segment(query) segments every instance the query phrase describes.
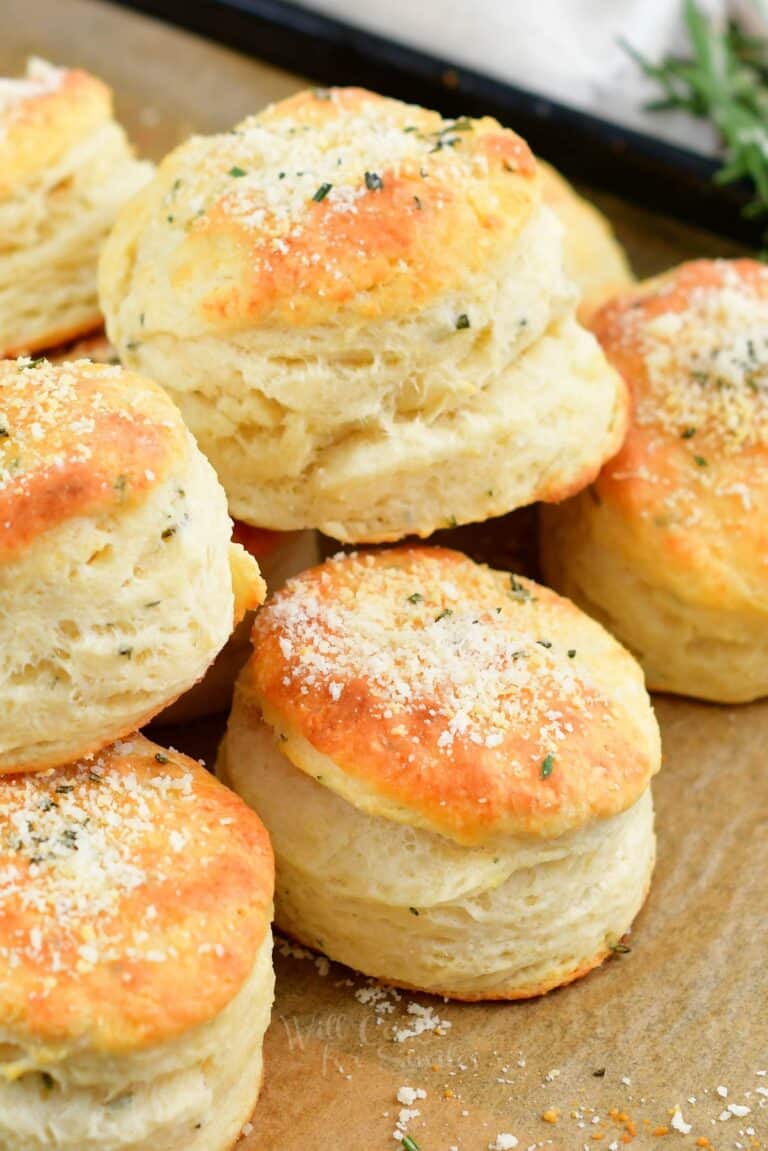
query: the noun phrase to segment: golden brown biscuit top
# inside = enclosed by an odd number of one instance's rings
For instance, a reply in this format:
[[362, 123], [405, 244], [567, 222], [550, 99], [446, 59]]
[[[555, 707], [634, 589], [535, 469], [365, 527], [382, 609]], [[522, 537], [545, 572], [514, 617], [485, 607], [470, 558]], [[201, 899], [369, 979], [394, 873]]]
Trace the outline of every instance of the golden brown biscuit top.
[[752, 260], [700, 261], [690, 263], [621, 295], [597, 314], [592, 325], [609, 359], [629, 384], [634, 409], [633, 424], [621, 452], [606, 466], [595, 487], [598, 498], [616, 502], [630, 514], [653, 525], [668, 562], [683, 573], [697, 567], [703, 581], [700, 591], [716, 604], [724, 592], [723, 573], [734, 565], [764, 581], [768, 573], [768, 535], [763, 526], [768, 520], [768, 268]]
[[[304, 91], [243, 121], [231, 133], [188, 141], [164, 162], [153, 187], [141, 204], [152, 202], [152, 225], [157, 231], [157, 249], [168, 261], [174, 291], [188, 293], [203, 320], [212, 328], [236, 328], [272, 322], [300, 325], [322, 322], [341, 310], [367, 318], [410, 312], [446, 289], [460, 286], [467, 273], [485, 267], [498, 247], [514, 238], [540, 201], [535, 162], [525, 142], [490, 118], [445, 120], [438, 114], [356, 88]], [[445, 317], [447, 327], [463, 322], [460, 314]]]
[[166, 479], [172, 468], [189, 452], [189, 438], [176, 408], [158, 385], [118, 367], [81, 361], [59, 365], [26, 359], [0, 361], [0, 561], [11, 559], [49, 530], [76, 516], [92, 516], [133, 506]]
[[[136, 735], [74, 765], [33, 775], [3, 777], [0, 781], [0, 1026], [33, 1049], [83, 1043], [105, 1053], [127, 1052], [163, 1042], [214, 1017], [233, 998], [249, 974], [268, 926], [273, 892], [273, 859], [267, 835], [255, 814], [195, 762]], [[18, 1066], [2, 1065], [5, 1074], [21, 1074], [25, 1069], [22, 1055]]]
[[675, 438], [705, 436], [727, 454], [758, 446], [768, 447], [768, 267], [751, 260], [694, 261], [622, 295], [595, 318], [594, 328], [609, 356], [631, 385], [635, 401], [635, 420], [641, 426], [656, 426]]
[[443, 549], [415, 547], [336, 558], [295, 578], [260, 611], [254, 627], [254, 655], [242, 683], [282, 735], [281, 751], [306, 770], [297, 734], [339, 766], [340, 778], [324, 777], [324, 783], [353, 799], [343, 777], [364, 783], [373, 796], [400, 807], [415, 821], [465, 843], [486, 840], [498, 832], [552, 836], [629, 807], [639, 796], [658, 767], [658, 737], [639, 669], [629, 655], [606, 633], [568, 601], [526, 579], [480, 566], [461, 554]]
[[30, 58], [25, 76], [18, 78], [0, 78], [0, 198], [48, 170], [76, 143], [112, 117], [112, 100], [110, 91], [101, 81], [83, 71], [57, 68], [43, 60]]

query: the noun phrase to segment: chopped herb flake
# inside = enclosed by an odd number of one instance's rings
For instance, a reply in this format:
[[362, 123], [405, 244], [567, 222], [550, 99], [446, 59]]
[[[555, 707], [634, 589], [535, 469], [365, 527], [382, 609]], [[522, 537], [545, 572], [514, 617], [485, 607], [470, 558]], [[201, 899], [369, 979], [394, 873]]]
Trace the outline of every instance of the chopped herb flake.
[[157, 762], [162, 765], [167, 764], [169, 760], [168, 756], [161, 752], [157, 752], [154, 757]]
[[511, 573], [510, 578], [510, 593], [511, 597], [519, 602], [526, 602], [532, 598], [529, 590], [519, 582], [515, 575]]
[[415, 605], [423, 601], [423, 597], [421, 593], [415, 592], [408, 597], [408, 602]]
[[228, 175], [234, 178], [241, 178], [246, 176], [247, 174], [246, 170], [245, 170], [240, 167], [235, 165], [229, 170]]
[[312, 200], [319, 203], [323, 201], [331, 190], [333, 186], [331, 183], [322, 183], [313, 195]]
[[454, 147], [459, 142], [458, 137], [440, 137], [435, 144], [430, 150], [430, 153], [435, 153], [440, 151], [447, 147]]
[[378, 173], [367, 171], [365, 173], [365, 182], [366, 188], [370, 191], [379, 191], [383, 189], [384, 185], [383, 179]]
[[452, 609], [448, 608], [444, 608], [435, 618], [435, 622], [438, 622], [445, 618], [449, 617], [453, 615]]
[[541, 763], [540, 775], [542, 779], [546, 779], [550, 777], [552, 773], [554, 765], [554, 755], [550, 752]]
[[471, 326], [469, 318], [466, 313], [462, 313], [457, 318], [455, 324], [456, 329], [459, 330], [469, 329]]

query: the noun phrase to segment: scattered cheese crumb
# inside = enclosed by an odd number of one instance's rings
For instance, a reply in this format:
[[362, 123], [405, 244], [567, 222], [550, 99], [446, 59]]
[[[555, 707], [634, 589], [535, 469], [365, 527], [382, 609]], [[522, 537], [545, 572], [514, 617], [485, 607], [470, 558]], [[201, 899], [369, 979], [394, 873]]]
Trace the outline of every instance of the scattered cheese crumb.
[[675, 1130], [682, 1134], [689, 1134], [692, 1128], [692, 1125], [684, 1120], [680, 1108], [676, 1107], [671, 1119], [671, 1127]]
[[417, 1100], [426, 1098], [426, 1091], [421, 1088], [415, 1088], [403, 1085], [398, 1089], [396, 1098], [398, 1102], [407, 1106], [412, 1106]]
[[409, 1039], [417, 1037], [425, 1033], [434, 1032], [440, 1035], [445, 1033], [451, 1026], [450, 1022], [442, 1019], [435, 1014], [434, 1008], [430, 1006], [424, 1007], [414, 1001], [407, 1006], [407, 1012], [414, 1020], [396, 1029], [393, 1036], [396, 1042], [401, 1043]]

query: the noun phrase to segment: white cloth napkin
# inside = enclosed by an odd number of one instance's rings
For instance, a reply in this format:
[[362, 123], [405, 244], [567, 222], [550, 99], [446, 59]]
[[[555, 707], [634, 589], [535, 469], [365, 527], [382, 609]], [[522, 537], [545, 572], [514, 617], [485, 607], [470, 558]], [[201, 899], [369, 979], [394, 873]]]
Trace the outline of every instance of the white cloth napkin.
[[[660, 115], [644, 112], [642, 105], [659, 94], [618, 43], [623, 38], [654, 62], [670, 51], [685, 51], [686, 40], [682, 17], [682, 0], [301, 0], [302, 5], [524, 88], [708, 154], [716, 151], [716, 139], [708, 126], [677, 113]], [[725, 20], [729, 13], [737, 13], [754, 32], [768, 32], [768, 0], [699, 0], [701, 6], [717, 20]]]

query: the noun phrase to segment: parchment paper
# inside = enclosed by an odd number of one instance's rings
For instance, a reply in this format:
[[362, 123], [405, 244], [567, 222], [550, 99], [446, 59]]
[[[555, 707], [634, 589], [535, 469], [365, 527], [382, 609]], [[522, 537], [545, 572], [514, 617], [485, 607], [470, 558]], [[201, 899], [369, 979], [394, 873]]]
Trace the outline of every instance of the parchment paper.
[[[768, 1146], [768, 1044], [766, 938], [768, 934], [768, 704], [723, 708], [659, 697], [655, 700], [664, 735], [665, 767], [655, 786], [660, 857], [651, 894], [623, 953], [581, 982], [536, 1001], [502, 1006], [459, 1006], [417, 995], [397, 996], [315, 956], [276, 955], [279, 988], [266, 1048], [265, 1084], [259, 1106], [239, 1151], [374, 1151], [398, 1147], [392, 1136], [402, 1107], [396, 1095], [403, 1086], [425, 1091], [404, 1128], [422, 1151], [483, 1151], [490, 1146], [529, 1148], [546, 1146], [561, 1151], [656, 1147], [661, 1138], [678, 1147], [757, 1148]], [[0, 0], [0, 74], [14, 73], [29, 52], [91, 68], [115, 86], [120, 113], [142, 151], [156, 157], [191, 131], [226, 128], [248, 112], [299, 87], [301, 80], [155, 22], [93, 0]], [[690, 256], [729, 254], [725, 242], [601, 197], [642, 275]], [[521, 565], [532, 555], [532, 516], [525, 514], [451, 534], [454, 542], [481, 558]], [[210, 761], [219, 725], [210, 723], [159, 734]]]

